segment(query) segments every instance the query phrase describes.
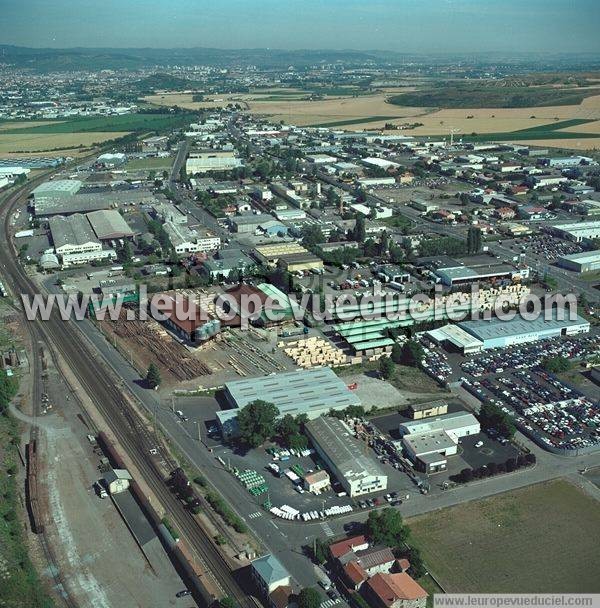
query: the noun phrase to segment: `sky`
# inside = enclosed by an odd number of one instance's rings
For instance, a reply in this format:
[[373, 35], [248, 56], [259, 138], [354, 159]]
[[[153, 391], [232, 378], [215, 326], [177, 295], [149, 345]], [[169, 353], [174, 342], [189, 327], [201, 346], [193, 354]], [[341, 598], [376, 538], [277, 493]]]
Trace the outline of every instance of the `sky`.
[[429, 53], [534, 52], [539, 53], [600, 52], [600, 0], [79, 0], [0, 0], [0, 43], [36, 47], [146, 47], [165, 48], [182, 47], [387, 50], [411, 53]]

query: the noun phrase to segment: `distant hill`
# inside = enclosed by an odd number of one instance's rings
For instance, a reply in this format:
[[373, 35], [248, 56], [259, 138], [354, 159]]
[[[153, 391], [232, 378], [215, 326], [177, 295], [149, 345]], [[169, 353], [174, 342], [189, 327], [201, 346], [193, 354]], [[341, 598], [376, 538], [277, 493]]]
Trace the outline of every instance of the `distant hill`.
[[229, 50], [206, 48], [174, 49], [155, 49], [151, 48], [135, 49], [101, 49], [83, 48], [61, 49], [42, 49], [0, 45], [0, 61], [17, 67], [28, 68], [41, 72], [57, 71], [115, 69], [135, 69], [174, 65], [188, 66], [193, 65], [234, 66], [257, 65], [268, 68], [286, 68], [292, 65], [299, 68], [321, 63], [342, 63], [349, 65], [379, 64], [390, 61], [396, 63], [407, 58], [407, 55], [377, 51], [356, 51], [300, 50], [296, 51], [261, 49], [251, 49]]
[[518, 67], [522, 70], [543, 71], [578, 71], [600, 68], [600, 58], [598, 54], [543, 54], [521, 53], [441, 54], [420, 54], [375, 50], [307, 50], [253, 49], [177, 48], [166, 49], [148, 48], [33, 48], [8, 45], [0, 45], [0, 62], [21, 68], [27, 68], [42, 72], [82, 70], [160, 68], [176, 65], [184, 66], [207, 65], [218, 67], [240, 67], [256, 65], [264, 69], [285, 69], [290, 66], [300, 70], [314, 65], [338, 63], [347, 67], [383, 66], [396, 67], [417, 64], [431, 66], [457, 64], [476, 66], [488, 64]]

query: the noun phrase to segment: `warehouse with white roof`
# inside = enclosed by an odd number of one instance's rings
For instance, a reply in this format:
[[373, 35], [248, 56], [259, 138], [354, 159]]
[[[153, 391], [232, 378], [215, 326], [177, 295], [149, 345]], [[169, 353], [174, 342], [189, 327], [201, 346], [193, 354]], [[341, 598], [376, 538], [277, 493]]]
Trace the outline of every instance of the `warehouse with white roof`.
[[329, 367], [311, 369], [280, 373], [274, 375], [233, 381], [225, 384], [224, 391], [225, 399], [233, 409], [219, 411], [216, 415], [224, 437], [234, 436], [237, 432], [237, 415], [240, 409], [257, 400], [264, 400], [272, 403], [278, 408], [280, 416], [306, 414], [311, 420], [332, 410], [342, 410], [351, 405], [361, 405], [360, 399]]
[[364, 451], [364, 444], [357, 440], [347, 426], [341, 421], [332, 417], [325, 416], [306, 422], [305, 428], [308, 436], [319, 455], [350, 497], [358, 496], [370, 493], [384, 491], [387, 487], [387, 476], [378, 462]]
[[595, 251], [590, 251], [566, 255], [559, 257], [557, 261], [558, 265], [564, 268], [580, 273], [591, 272], [600, 270], [600, 250], [593, 250]]
[[457, 454], [459, 441], [461, 437], [476, 435], [481, 431], [479, 421], [470, 413], [462, 411], [448, 414], [433, 418], [408, 421], [399, 425], [399, 432], [402, 439], [400, 443], [410, 460], [421, 470], [428, 473], [435, 473], [446, 469], [447, 465], [446, 457]]

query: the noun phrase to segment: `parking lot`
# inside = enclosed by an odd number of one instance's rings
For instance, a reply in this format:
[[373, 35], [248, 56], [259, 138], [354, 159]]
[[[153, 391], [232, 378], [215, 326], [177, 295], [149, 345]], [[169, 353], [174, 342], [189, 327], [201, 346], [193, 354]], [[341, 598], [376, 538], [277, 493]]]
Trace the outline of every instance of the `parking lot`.
[[600, 444], [600, 436], [597, 431], [600, 420], [600, 411], [598, 400], [590, 395], [586, 395], [540, 367], [544, 358], [560, 356], [570, 359], [579, 358], [598, 350], [599, 339], [596, 335], [583, 338], [556, 339], [489, 352], [462, 363], [461, 368], [466, 375], [461, 377], [462, 386], [481, 401], [491, 401], [511, 415], [520, 428], [526, 432], [537, 434], [546, 445], [566, 449], [588, 447]]
[[[271, 505], [279, 508], [285, 506], [303, 513], [316, 512], [320, 514], [333, 507], [350, 507], [354, 510], [377, 506], [386, 502], [385, 495], [393, 493], [397, 499], [415, 491], [415, 486], [403, 472], [393, 467], [390, 462], [382, 465], [388, 477], [388, 489], [379, 496], [348, 497], [337, 480], [332, 479], [333, 487], [316, 494], [305, 491], [300, 492], [298, 488], [301, 484], [295, 480], [294, 475], [299, 477], [321, 469], [328, 469], [312, 449], [310, 454], [301, 455], [297, 454], [281, 455], [281, 448], [273, 445], [242, 452], [232, 446], [214, 446], [214, 456], [222, 459], [226, 468], [236, 469], [240, 472], [251, 472], [251, 476], [255, 481], [258, 475], [257, 483], [262, 491], [256, 495], [249, 490], [248, 499], [255, 502], [258, 509]], [[232, 474], [232, 482], [243, 483]], [[369, 450], [371, 457], [377, 458], [376, 454]], [[276, 457], [272, 452], [272, 447], [278, 452]]]

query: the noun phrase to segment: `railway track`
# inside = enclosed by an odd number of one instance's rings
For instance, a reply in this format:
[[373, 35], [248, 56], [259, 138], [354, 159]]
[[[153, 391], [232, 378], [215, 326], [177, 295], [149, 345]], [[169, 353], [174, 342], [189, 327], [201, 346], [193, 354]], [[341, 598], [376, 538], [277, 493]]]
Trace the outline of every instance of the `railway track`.
[[[174, 524], [186, 539], [208, 575], [212, 575], [216, 586], [243, 608], [256, 608], [255, 599], [244, 592], [226, 560], [194, 517], [170, 491], [158, 466], [149, 456], [149, 450], [157, 444], [143, 421], [133, 409], [119, 387], [119, 381], [99, 359], [98, 353], [91, 352], [85, 344], [77, 328], [72, 325], [77, 321], [63, 321], [54, 310], [47, 322], [37, 320], [28, 322], [34, 343], [44, 342], [56, 350], [65, 361], [89, 396], [116, 438], [141, 473], [145, 482], [160, 500]], [[47, 175], [34, 180], [6, 199], [0, 213], [5, 238], [0, 240], [0, 257], [8, 285], [14, 294], [36, 295], [37, 291], [19, 263], [10, 239], [10, 222], [13, 209], [28, 191], [47, 179]]]

